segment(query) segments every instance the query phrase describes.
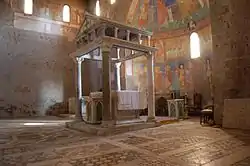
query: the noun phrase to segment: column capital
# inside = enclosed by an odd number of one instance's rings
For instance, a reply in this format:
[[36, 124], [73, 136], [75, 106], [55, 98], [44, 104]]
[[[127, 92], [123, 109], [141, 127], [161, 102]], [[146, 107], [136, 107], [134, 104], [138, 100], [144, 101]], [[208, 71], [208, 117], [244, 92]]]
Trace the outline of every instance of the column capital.
[[100, 49], [101, 52], [111, 52], [112, 44], [105, 42], [101, 44]]
[[81, 62], [84, 61], [84, 57], [76, 57], [75, 59], [74, 57], [74, 62], [79, 64], [83, 63]]
[[120, 68], [121, 64], [121, 62], [117, 62], [119, 63], [115, 63], [115, 67], [118, 68]]
[[155, 53], [151, 51], [149, 51], [146, 56], [147, 57], [155, 56], [154, 55]]

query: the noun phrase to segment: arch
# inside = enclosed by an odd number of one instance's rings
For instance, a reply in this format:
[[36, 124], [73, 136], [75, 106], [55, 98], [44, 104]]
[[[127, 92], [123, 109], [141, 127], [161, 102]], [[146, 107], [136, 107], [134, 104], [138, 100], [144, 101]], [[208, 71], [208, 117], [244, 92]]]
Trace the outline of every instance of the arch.
[[70, 22], [70, 6], [68, 5], [64, 5], [63, 8], [63, 21], [66, 22]]
[[101, 15], [100, 6], [100, 2], [101, 1], [97, 0], [96, 3], [95, 11], [97, 16], [100, 16]]
[[33, 0], [24, 0], [24, 12], [25, 14], [29, 14], [29, 15], [33, 14]]
[[191, 59], [199, 58], [200, 56], [200, 39], [198, 33], [194, 32], [190, 35], [190, 51]]

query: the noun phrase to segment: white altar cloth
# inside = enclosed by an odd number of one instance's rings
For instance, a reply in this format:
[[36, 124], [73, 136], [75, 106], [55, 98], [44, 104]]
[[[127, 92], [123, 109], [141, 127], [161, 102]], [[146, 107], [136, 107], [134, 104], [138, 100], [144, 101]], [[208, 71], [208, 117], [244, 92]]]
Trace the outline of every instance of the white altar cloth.
[[[144, 91], [130, 91], [125, 90], [121, 91], [112, 91], [112, 97], [117, 96], [117, 109], [120, 110], [139, 110], [146, 109], [147, 107], [147, 93]], [[90, 95], [91, 98], [102, 98], [103, 96], [103, 92], [91, 92]]]
[[117, 106], [118, 110], [139, 110], [147, 108], [147, 99], [146, 92], [134, 91], [116, 91], [118, 100]]

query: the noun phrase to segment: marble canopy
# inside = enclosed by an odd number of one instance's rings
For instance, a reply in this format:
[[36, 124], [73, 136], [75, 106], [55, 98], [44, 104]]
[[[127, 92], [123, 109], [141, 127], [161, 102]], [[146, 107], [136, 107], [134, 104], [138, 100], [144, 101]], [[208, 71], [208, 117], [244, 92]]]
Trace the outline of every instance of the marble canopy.
[[[151, 32], [146, 31], [111, 20], [93, 15], [86, 12], [85, 15], [84, 20], [78, 33], [76, 37], [77, 48], [75, 52], [74, 52], [69, 55], [73, 58], [77, 65], [77, 89], [78, 109], [76, 112], [76, 118], [81, 120], [81, 109], [82, 89], [82, 80], [81, 65], [84, 59], [88, 59], [102, 61], [103, 89], [103, 106], [102, 121], [103, 123], [112, 121], [115, 117], [112, 117], [113, 113], [112, 114], [111, 85], [111, 65], [112, 63], [116, 64], [117, 72], [120, 73], [120, 64], [125, 61], [142, 56], [146, 56], [147, 60], [148, 70], [148, 87], [147, 91], [148, 113], [148, 120], [155, 120], [154, 80], [154, 55], [157, 50], [155, 47], [152, 47], [150, 42], [152, 34]], [[126, 56], [120, 57], [119, 53], [120, 49], [126, 49], [131, 53]], [[146, 44], [142, 44], [142, 41], [147, 41]], [[118, 85], [118, 90], [120, 90], [120, 86]], [[110, 50], [115, 50], [115, 54], [114, 52]], [[118, 84], [120, 84], [119, 80]]]

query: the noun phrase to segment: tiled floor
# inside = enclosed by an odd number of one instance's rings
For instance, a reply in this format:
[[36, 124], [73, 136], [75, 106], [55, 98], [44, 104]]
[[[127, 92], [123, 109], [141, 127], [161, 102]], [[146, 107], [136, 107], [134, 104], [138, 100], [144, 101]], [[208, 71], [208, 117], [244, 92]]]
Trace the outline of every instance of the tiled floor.
[[250, 166], [250, 132], [246, 132], [234, 130], [222, 130], [218, 128], [201, 127], [197, 121], [189, 120], [174, 124], [166, 125], [152, 129], [148, 129], [107, 137], [100, 137], [92, 136], [82, 133], [64, 128], [61, 120], [59, 124], [55, 121], [50, 123], [42, 122], [48, 124], [41, 126], [35, 126], [31, 123], [27, 126], [23, 126], [23, 121], [12, 121], [11, 124], [6, 121], [0, 121], [0, 166], [96, 166], [176, 166], [198, 166], [202, 165], [209, 166]]

